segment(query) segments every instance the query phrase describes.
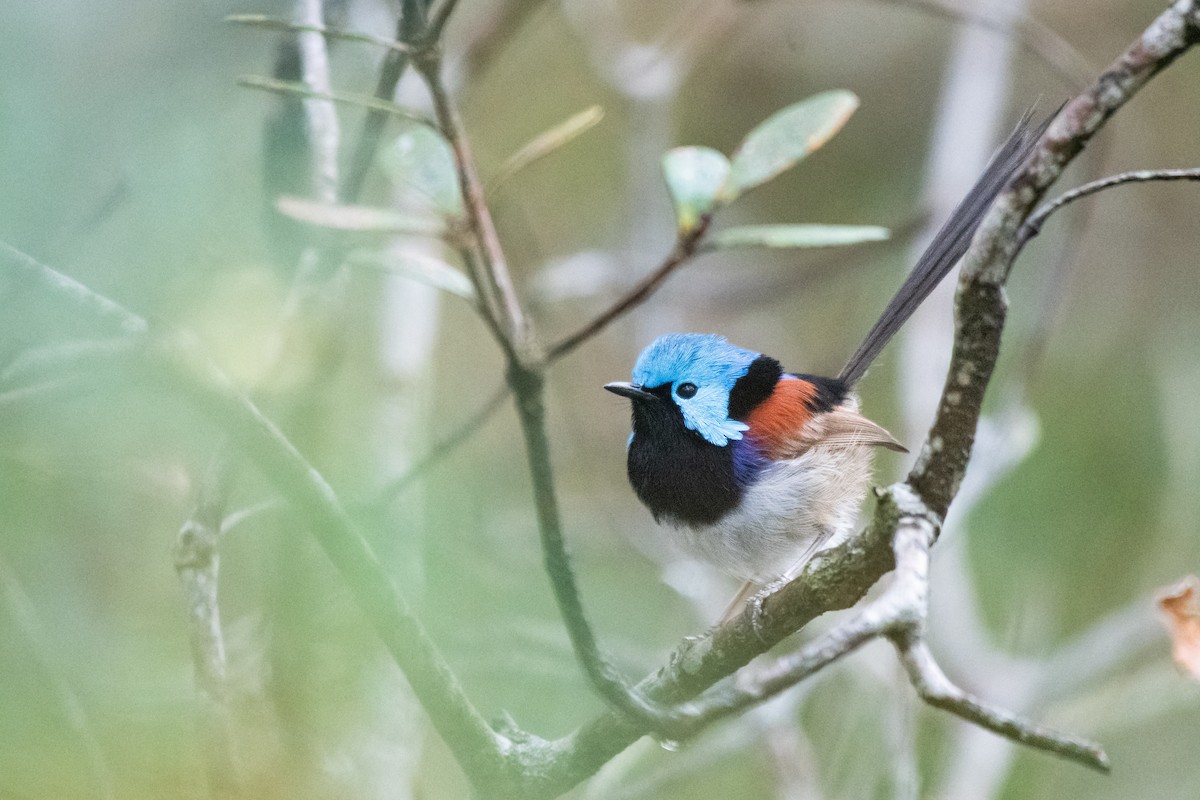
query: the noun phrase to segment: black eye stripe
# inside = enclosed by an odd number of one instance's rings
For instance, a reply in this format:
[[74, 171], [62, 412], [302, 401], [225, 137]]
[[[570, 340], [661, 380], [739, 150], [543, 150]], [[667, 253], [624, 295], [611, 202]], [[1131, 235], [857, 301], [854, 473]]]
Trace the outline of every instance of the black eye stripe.
[[694, 397], [698, 390], [697, 386], [690, 382], [683, 382], [675, 390], [676, 395], [684, 399], [688, 399]]

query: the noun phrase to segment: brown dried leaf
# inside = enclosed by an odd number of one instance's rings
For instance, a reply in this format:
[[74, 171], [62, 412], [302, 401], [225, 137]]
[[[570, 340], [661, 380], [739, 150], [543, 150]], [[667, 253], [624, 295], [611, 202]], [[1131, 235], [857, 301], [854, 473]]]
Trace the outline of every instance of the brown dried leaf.
[[1158, 599], [1159, 606], [1166, 615], [1172, 639], [1172, 654], [1178, 668], [1194, 680], [1200, 681], [1200, 596], [1200, 578], [1192, 574], [1174, 585], [1163, 590]]

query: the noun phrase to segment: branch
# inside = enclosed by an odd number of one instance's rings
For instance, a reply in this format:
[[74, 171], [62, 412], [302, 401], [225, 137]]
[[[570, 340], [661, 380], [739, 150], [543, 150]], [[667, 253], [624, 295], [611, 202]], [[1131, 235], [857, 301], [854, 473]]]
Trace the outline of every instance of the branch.
[[427, 85], [432, 98], [438, 123], [452, 150], [469, 228], [474, 235], [479, 264], [471, 273], [477, 284], [476, 288], [484, 307], [485, 315], [495, 321], [502, 333], [500, 342], [511, 362], [532, 363], [537, 359], [529, 351], [532, 334], [529, 321], [517, 296], [493, 219], [487, 206], [483, 188], [469, 143], [464, 135], [459, 115], [442, 81], [442, 65], [440, 52], [434, 47], [422, 51], [413, 64]]
[[589, 339], [597, 335], [610, 324], [646, 300], [662, 285], [673, 272], [697, 254], [704, 236], [707, 232], [712, 220], [711, 214], [704, 214], [691, 230], [681, 235], [671, 252], [659, 266], [598, 315], [575, 331], [550, 347], [546, 356], [547, 362], [553, 362], [569, 354]]
[[230, 726], [230, 711], [226, 680], [226, 656], [218, 601], [219, 579], [219, 547], [228, 495], [233, 482], [233, 472], [227, 460], [228, 443], [221, 443], [198, 492], [195, 509], [179, 531], [175, 547], [175, 568], [184, 590], [196, 684], [200, 694], [199, 725], [203, 739], [210, 790], [214, 797], [239, 796], [241, 789]]
[[[1003, 285], [1019, 249], [1014, 236], [1040, 197], [1106, 120], [1151, 78], [1200, 39], [1200, 15], [1196, 0], [1180, 0], [1155, 20], [1097, 82], [1067, 104], [1042, 139], [1030, 162], [995, 203], [964, 260], [956, 317], [955, 348], [935, 423], [906, 482], [936, 520], [943, 517], [961, 482], [970, 453], [985, 391], [994, 367], [1005, 316]], [[900, 518], [888, 502], [881, 502], [868, 529], [850, 542], [819, 555], [802, 574], [764, 601], [762, 623], [756, 632], [748, 610], [732, 622], [678, 648], [664, 668], [638, 685], [649, 699], [677, 702], [691, 697], [737, 669], [822, 613], [854, 604], [895, 563], [886, 545]], [[588, 775], [639, 736], [640, 730], [610, 713], [602, 715], [556, 745], [564, 750], [553, 777], [564, 789]]]
[[[477, 785], [503, 787], [511, 783], [512, 753], [521, 749], [492, 730], [471, 703], [437, 647], [342, 506], [334, 490], [273, 423], [213, 364], [188, 341], [151, 339], [145, 334], [130, 336], [131, 348], [109, 351], [109, 367], [137, 367], [140, 375], [183, 398], [235, 443], [240, 453], [251, 460], [308, 524], [323, 550], [343, 577], [353, 597], [414, 690], [432, 722], [465, 771]], [[124, 328], [145, 331], [148, 325], [142, 318], [0, 242], [0, 272], [37, 278], [41, 288], [68, 306], [119, 324]]]
[[993, 17], [976, 9], [965, 8], [942, 0], [882, 0], [895, 5], [906, 5], [930, 15], [952, 20], [988, 31], [1000, 36], [1013, 38], [1023, 50], [1032, 54], [1043, 62], [1068, 86], [1074, 86], [1089, 79], [1093, 70], [1087, 59], [1067, 40], [1052, 28], [1027, 14], [1022, 14], [1016, 22], [1015, 33], [1011, 22]]
[[1104, 72], [1097, 82], [1065, 105], [1025, 167], [997, 200], [976, 235], [974, 244], [963, 259], [957, 302], [955, 348], [934, 425], [907, 480], [936, 514], [944, 515], [964, 475], [970, 455], [983, 396], [996, 364], [1007, 305], [1003, 290], [1012, 265], [1022, 246], [1018, 231], [1042, 195], [1102, 125], [1152, 77], [1176, 59], [1200, 38], [1200, 15], [1195, 0], [1179, 0], [1165, 12]]
[[1047, 218], [1064, 206], [1079, 199], [1112, 187], [1128, 183], [1183, 180], [1200, 181], [1200, 168], [1189, 168], [1185, 169], [1166, 169], [1130, 171], [1095, 180], [1073, 189], [1042, 205], [1027, 218], [1018, 233], [1021, 245], [1039, 234]]
[[[374, 162], [376, 152], [389, 115], [382, 109], [370, 109], [355, 144], [344, 184], [342, 188], [342, 201], [349, 203], [355, 203], [361, 195], [369, 172]], [[385, 56], [376, 85], [374, 97], [377, 101], [388, 103], [393, 101], [398, 83], [409, 63], [409, 53], [402, 50], [389, 50]], [[397, 24], [396, 38], [409, 45], [404, 39], [406, 21], [402, 17]]]
[[[370, 506], [383, 505], [394, 500], [421, 477], [473, 436], [500, 409], [511, 394], [511, 388], [506, 384], [497, 389], [481, 407], [449, 434], [439, 440], [430, 448], [427, 454], [410, 467], [404, 474], [384, 487], [365, 505]], [[4, 395], [0, 395], [1, 402]]]

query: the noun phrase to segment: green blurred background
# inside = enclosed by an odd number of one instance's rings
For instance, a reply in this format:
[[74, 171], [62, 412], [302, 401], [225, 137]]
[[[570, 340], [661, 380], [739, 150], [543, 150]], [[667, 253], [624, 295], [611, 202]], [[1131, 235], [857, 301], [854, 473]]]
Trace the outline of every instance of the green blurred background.
[[[278, 223], [267, 186], [287, 185], [288, 144], [263, 133], [290, 113], [279, 97], [237, 86], [238, 75], [271, 73], [281, 37], [224, 23], [230, 13], [292, 14], [291, 3], [15, 1], [0, 11], [0, 237], [167, 328], [194, 331], [332, 480], [487, 716], [505, 714], [544, 737], [564, 735], [602, 708], [577, 670], [543, 574], [519, 434], [509, 408], [390, 504], [370, 499], [483, 404], [502, 380], [501, 356], [466, 303], [418, 283], [365, 270], [331, 270], [291, 313], [292, 276], [305, 233]], [[1200, 569], [1200, 269], [1200, 194], [1193, 183], [1118, 188], [1057, 215], [1017, 263], [1006, 349], [992, 397], [999, 435], [986, 446], [1025, 458], [986, 484], [936, 548], [933, 643], [953, 678], [986, 697], [1106, 744], [1115, 768], [1109, 777], [1007, 744], [917, 705], [885, 646], [875, 644], [768, 707], [713, 729], [677, 753], [643, 739], [573, 797], [706, 797], [1193, 798], [1200, 795], [1200, 689], [1176, 673], [1153, 604], [1154, 590]], [[893, 241], [838, 251], [722, 253], [689, 264], [650, 301], [554, 368], [549, 386], [554, 455], [569, 540], [601, 640], [631, 675], [656, 668], [678, 639], [709, 624], [732, 589], [719, 578], [669, 555], [623, 479], [627, 407], [598, 387], [626, 375], [640, 347], [665, 330], [713, 330], [807, 372], [834, 372], [860, 339], [909, 265], [933, 123], [961, 23], [902, 4], [879, 2], [544, 3], [486, 62], [468, 61], [504, 4], [463, 2], [446, 46], [468, 132], [486, 172], [537, 133], [593, 103], [606, 111], [597, 128], [509, 181], [491, 197], [515, 275], [546, 341], [565, 335], [667, 254], [674, 231], [656, 160], [668, 146], [703, 143], [726, 151], [771, 111], [828, 87], [853, 90], [863, 104], [844, 131], [802, 165], [729, 209], [728, 221], [886, 224]], [[221, 438], [177, 398], [137, 382], [100, 377], [27, 400], [0, 386], [0, 798], [208, 797], [184, 607], [171, 549]], [[469, 788], [300, 521], [269, 505], [229, 532], [222, 546], [221, 596], [236, 751], [247, 797], [465, 797]], [[1026, 11], [1061, 35], [1088, 65], [1065, 77], [1029, 48], [1014, 47], [997, 136], [1033, 100], [1052, 108], [1097, 74], [1163, 7], [1150, 0], [1042, 0]], [[1124, 169], [1200, 165], [1200, 54], [1194, 52], [1153, 81], [1106, 129], [1063, 186]], [[77, 313], [38, 296], [0, 296], [0, 370], [36, 347], [98, 335]], [[873, 418], [919, 442], [921, 413], [904, 397], [900, 347], [890, 348], [863, 387]], [[333, 86], [363, 95], [373, 90], [379, 52], [344, 42], [333, 49]], [[396, 9], [366, 0], [340, 9], [347, 27], [388, 35]], [[237, 470], [231, 510], [261, 508], [270, 491], [248, 466]], [[340, 107], [344, 166], [363, 112]], [[364, 199], [386, 206], [391, 189], [376, 173]], [[908, 461], [888, 455], [879, 482], [900, 474]], [[405, 80], [400, 99], [421, 108], [420, 88]]]

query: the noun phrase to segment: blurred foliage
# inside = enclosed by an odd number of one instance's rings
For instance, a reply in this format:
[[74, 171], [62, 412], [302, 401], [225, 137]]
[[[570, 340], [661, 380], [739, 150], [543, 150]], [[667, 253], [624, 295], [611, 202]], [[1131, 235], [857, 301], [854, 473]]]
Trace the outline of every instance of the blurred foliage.
[[[225, 24], [227, 13], [291, 14], [290, 3], [17, 2], [6, 3], [0, 76], [0, 237], [166, 327], [191, 329], [260, 401], [344, 496], [486, 715], [506, 712], [542, 736], [562, 735], [602, 707], [578, 673], [543, 574], [516, 423], [506, 410], [386, 509], [366, 502], [484, 402], [501, 380], [501, 358], [467, 305], [403, 276], [322, 265], [320, 289], [291, 314], [296, 254], [311, 230], [274, 227], [276, 198], [263, 166], [289, 162], [263, 132], [295, 106], [236, 84], [237, 75], [271, 73], [281, 35]], [[602, 123], [508, 179], [492, 198], [514, 270], [547, 341], [569, 331], [660, 261], [672, 244], [676, 221], [658, 167], [663, 152], [688, 142], [730, 153], [754, 123], [803, 98], [842, 85], [862, 99], [854, 119], [822, 152], [731, 206], [724, 225], [812, 222], [901, 228], [913, 219], [943, 59], [956, 25], [893, 3], [744, 3], [734, 24], [710, 40], [670, 101], [619, 93], [596, 66], [567, 12], [550, 3], [517, 32], [485, 74], [461, 89], [466, 126], [486, 173], [494, 175], [521, 145], [593, 103], [605, 109]], [[1200, 567], [1200, 461], [1197, 188], [1178, 185], [1125, 187], [1090, 200], [1091, 225], [1067, 237], [1057, 216], [1017, 264], [1000, 386], [1026, 374], [1022, 353], [1049, 305], [1050, 342], [1026, 390], [1043, 434], [1035, 452], [975, 509], [966, 539], [949, 532], [941, 547], [966, 548], [988, 633], [1002, 649], [1035, 660], [1101, 618]], [[117, 797], [205, 797], [189, 645], [171, 547], [219, 438], [177, 401], [145, 386], [101, 378], [27, 400], [0, 394], [0, 555], [33, 609], [31, 619], [0, 606], [0, 798], [100, 797], [80, 724], [97, 740]], [[720, 579], [672, 561], [623, 479], [628, 410], [599, 385], [624, 376], [643, 343], [664, 330], [714, 330], [808, 372], [834, 372], [872, 322], [906, 268], [904, 236], [841, 253], [735, 250], [707, 255], [678, 274], [649, 302], [555, 368], [549, 389], [558, 481], [582, 587], [602, 641], [631, 674], [656, 667], [678, 639], [712, 620], [730, 591]], [[222, 549], [222, 595], [236, 736], [249, 796], [466, 797], [467, 786], [298, 520], [268, 506], [229, 532]], [[896, 718], [915, 715], [921, 797], [941, 784], [960, 727], [932, 711], [916, 711], [882, 647], [853, 657], [778, 704], [717, 728], [675, 753], [643, 740], [575, 794], [579, 797], [774, 797], [781, 785], [768, 743], [781, 729], [805, 732], [814, 781], [828, 798], [893, 796]], [[1002, 797], [1194, 798], [1200, 777], [1193, 746], [1200, 731], [1199, 690], [1174, 674], [1165, 636], [1106, 681], [1032, 715], [1103, 740], [1117, 769], [1109, 779], [1018, 749]], [[1076, 180], [1125, 168], [1199, 164], [1200, 53], [1164, 72], [1103, 134], [1104, 162], [1075, 169]], [[1046, 0], [1030, 9], [1098, 66], [1113, 57], [1162, 7], [1151, 0]], [[44, 298], [0, 296], [0, 372], [32, 347], [96, 334]], [[369, 94], [380, 52], [345, 41], [333, 48], [334, 88]], [[1052, 102], [1074, 90], [1023, 52], [1011, 91], [1015, 108], [1042, 94]], [[887, 352], [864, 386], [864, 405], [895, 429], [895, 357]], [[624, 10], [648, 42], [692, 7], [675, 1]], [[486, 22], [490, 4], [463, 3], [446, 47], [451, 59]], [[394, 8], [367, 2], [349, 4], [346, 26], [388, 36]], [[254, 508], [271, 496], [250, 470], [239, 471], [232, 509]], [[339, 107], [344, 152], [361, 126], [361, 110]], [[379, 169], [364, 201], [387, 207], [393, 188]], [[1056, 270], [1070, 264], [1059, 302], [1043, 303]], [[404, 158], [402, 124], [388, 133], [391, 158]], [[425, 102], [405, 83], [404, 102]]]

